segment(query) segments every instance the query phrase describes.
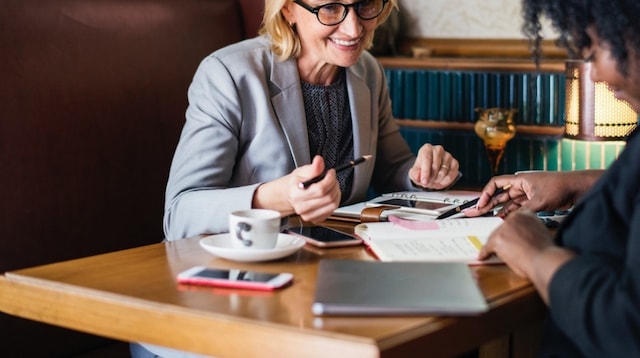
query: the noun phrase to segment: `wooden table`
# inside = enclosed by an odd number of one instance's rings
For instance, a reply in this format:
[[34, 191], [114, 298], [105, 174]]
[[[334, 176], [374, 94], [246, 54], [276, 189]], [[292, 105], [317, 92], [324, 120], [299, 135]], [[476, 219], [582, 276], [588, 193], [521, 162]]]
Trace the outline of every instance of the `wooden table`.
[[[325, 258], [374, 260], [363, 247], [320, 249], [307, 246], [291, 256], [277, 261], [258, 263], [238, 263], [214, 257], [198, 246], [198, 237], [8, 272], [0, 278], [0, 311], [24, 318], [125, 341], [139, 341], [223, 357], [409, 357], [413, 356], [430, 357], [455, 355], [483, 345], [483, 351], [493, 356], [516, 355], [529, 355], [536, 327], [545, 313], [545, 308], [531, 284], [517, 276], [504, 265], [479, 266], [473, 267], [483, 293], [489, 302], [491, 309], [482, 315], [469, 317], [422, 316], [418, 317], [316, 317], [311, 312], [318, 261]], [[182, 286], [175, 282], [176, 273], [195, 265], [205, 265], [224, 268], [241, 268], [273, 272], [288, 271], [294, 274], [294, 285], [274, 292]]]

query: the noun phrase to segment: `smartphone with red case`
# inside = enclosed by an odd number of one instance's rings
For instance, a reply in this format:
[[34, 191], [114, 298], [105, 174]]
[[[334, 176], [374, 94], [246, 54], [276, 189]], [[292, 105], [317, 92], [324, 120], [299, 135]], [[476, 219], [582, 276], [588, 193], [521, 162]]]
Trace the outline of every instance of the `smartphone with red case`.
[[285, 286], [291, 283], [294, 276], [290, 273], [271, 273], [251, 271], [236, 269], [225, 269], [211, 268], [203, 266], [196, 266], [182, 272], [177, 275], [177, 282], [187, 284], [234, 288], [261, 290], [274, 290]]

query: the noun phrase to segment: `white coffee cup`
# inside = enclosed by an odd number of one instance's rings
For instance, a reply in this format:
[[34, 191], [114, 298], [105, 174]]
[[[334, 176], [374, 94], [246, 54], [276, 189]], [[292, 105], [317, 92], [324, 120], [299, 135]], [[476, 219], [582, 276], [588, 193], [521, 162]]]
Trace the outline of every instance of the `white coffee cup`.
[[249, 250], [260, 249], [272, 249], [276, 247], [278, 237], [280, 230], [280, 225], [281, 217], [278, 211], [263, 209], [250, 209], [232, 212], [229, 216], [229, 233], [233, 248]]

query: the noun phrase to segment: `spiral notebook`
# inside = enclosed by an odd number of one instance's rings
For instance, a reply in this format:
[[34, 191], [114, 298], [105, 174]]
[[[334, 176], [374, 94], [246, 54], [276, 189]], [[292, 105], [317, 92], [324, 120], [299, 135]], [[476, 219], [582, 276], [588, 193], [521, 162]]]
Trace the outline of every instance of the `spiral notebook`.
[[331, 219], [338, 220], [357, 222], [361, 221], [363, 210], [369, 208], [383, 206], [393, 207], [380, 214], [379, 221], [386, 221], [388, 215], [394, 215], [408, 219], [423, 220], [426, 218], [433, 218], [449, 209], [468, 201], [476, 199], [480, 195], [480, 191], [458, 190], [450, 190], [446, 191], [429, 192], [421, 191], [406, 191], [386, 193], [367, 201], [340, 207], [333, 212]]
[[391, 262], [325, 259], [319, 262], [317, 283], [312, 312], [317, 315], [456, 315], [471, 315], [488, 311], [488, 305], [468, 266], [462, 263], [404, 262]]

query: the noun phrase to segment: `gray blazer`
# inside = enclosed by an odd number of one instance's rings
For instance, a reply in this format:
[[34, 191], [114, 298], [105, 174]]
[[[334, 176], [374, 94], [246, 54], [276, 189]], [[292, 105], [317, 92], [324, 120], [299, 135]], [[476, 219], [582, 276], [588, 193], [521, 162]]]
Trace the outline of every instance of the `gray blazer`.
[[[232, 211], [250, 208], [254, 192], [258, 184], [276, 179], [311, 161], [302, 93], [296, 60], [277, 61], [270, 49], [270, 42], [262, 36], [221, 48], [203, 60], [196, 72], [188, 92], [189, 104], [186, 114], [186, 121], [173, 159], [166, 191], [164, 230], [167, 239], [173, 240], [199, 234], [227, 232], [227, 215]], [[388, 90], [382, 66], [366, 51], [356, 64], [346, 70], [346, 79], [352, 116], [355, 158], [367, 154], [374, 155], [375, 163], [366, 163], [355, 167], [353, 188], [347, 203], [365, 200], [370, 185], [379, 192], [413, 189], [407, 173], [415, 158], [393, 120]]]

